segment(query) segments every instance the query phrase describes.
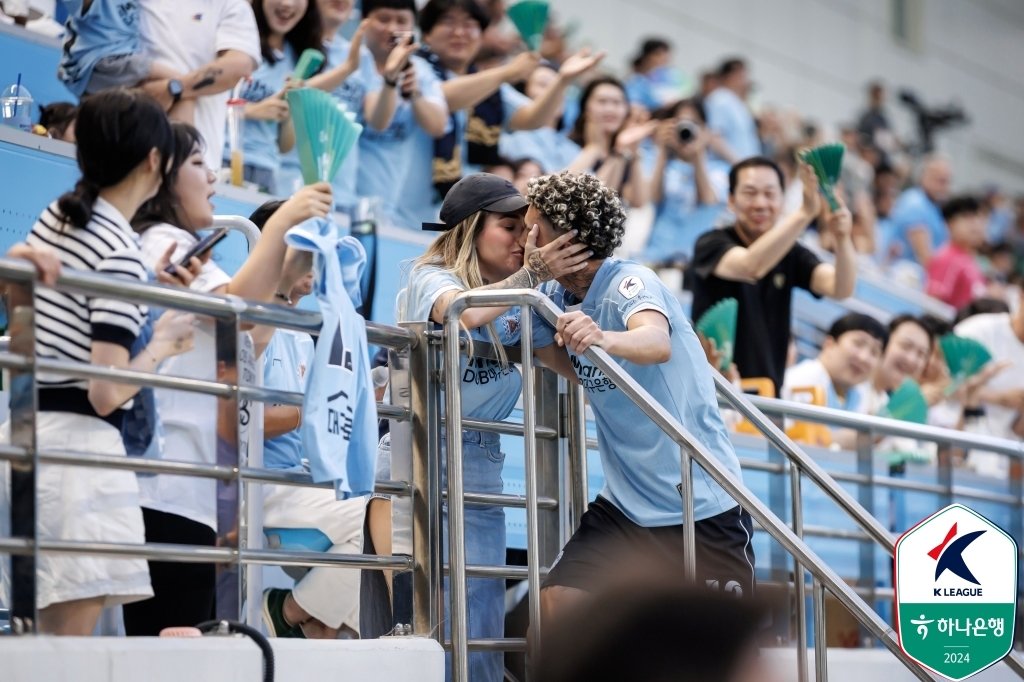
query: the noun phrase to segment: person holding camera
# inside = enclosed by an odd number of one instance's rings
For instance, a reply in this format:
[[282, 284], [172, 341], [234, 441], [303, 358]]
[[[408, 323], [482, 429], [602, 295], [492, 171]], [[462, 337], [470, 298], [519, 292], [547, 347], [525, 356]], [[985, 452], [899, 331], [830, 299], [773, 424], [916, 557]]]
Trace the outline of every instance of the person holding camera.
[[681, 258], [687, 262], [692, 258], [694, 245], [699, 235], [711, 228], [715, 219], [723, 210], [728, 188], [728, 167], [717, 161], [710, 160], [706, 152], [712, 134], [706, 127], [703, 107], [700, 99], [689, 99], [678, 102], [667, 111], [667, 115], [659, 124], [654, 136], [657, 151], [650, 183], [650, 195], [655, 208], [655, 220], [646, 250], [649, 260], [660, 260]]
[[[408, 164], [415, 160], [420, 138], [432, 140], [445, 134], [449, 126], [449, 109], [441, 88], [441, 81], [427, 62], [414, 53], [418, 46], [414, 39], [418, 8], [413, 0], [364, 0], [362, 5], [364, 40], [384, 84], [378, 99], [397, 98], [391, 124], [382, 129], [365, 127], [358, 144], [360, 156], [356, 187], [358, 196], [379, 198], [385, 219], [398, 225], [398, 208], [404, 187], [398, 180], [406, 175]], [[404, 57], [396, 62], [395, 55]]]

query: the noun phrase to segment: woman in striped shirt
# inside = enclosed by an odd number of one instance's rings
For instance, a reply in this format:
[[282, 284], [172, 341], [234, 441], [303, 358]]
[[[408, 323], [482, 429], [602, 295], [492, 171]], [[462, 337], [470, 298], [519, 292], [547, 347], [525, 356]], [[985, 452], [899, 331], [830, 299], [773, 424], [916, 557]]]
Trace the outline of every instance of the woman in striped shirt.
[[[44, 210], [26, 240], [29, 247], [53, 249], [62, 267], [146, 282], [147, 275], [130, 221], [140, 206], [157, 192], [172, 151], [170, 125], [161, 107], [145, 94], [115, 89], [95, 96], [83, 103], [76, 123], [80, 134], [76, 153], [82, 176], [74, 188]], [[179, 313], [164, 314], [156, 324], [151, 342], [132, 360], [128, 354], [147, 313], [144, 306], [112, 298], [82, 296], [40, 286], [35, 291], [35, 351], [39, 358], [153, 372], [162, 360], [192, 348], [193, 316]], [[120, 470], [42, 465], [37, 473], [37, 538], [113, 543], [142, 543], [144, 538], [135, 474]], [[144, 599], [152, 595], [146, 561], [42, 552], [37, 561], [36, 597], [41, 632], [81, 636], [91, 634], [103, 607]], [[139, 387], [97, 379], [75, 379], [66, 375], [38, 372], [37, 448], [124, 456], [120, 428], [125, 408]], [[10, 423], [0, 426], [0, 442], [9, 440]], [[191, 280], [191, 274], [181, 271], [182, 280]], [[9, 489], [3, 480], [0, 495]]]

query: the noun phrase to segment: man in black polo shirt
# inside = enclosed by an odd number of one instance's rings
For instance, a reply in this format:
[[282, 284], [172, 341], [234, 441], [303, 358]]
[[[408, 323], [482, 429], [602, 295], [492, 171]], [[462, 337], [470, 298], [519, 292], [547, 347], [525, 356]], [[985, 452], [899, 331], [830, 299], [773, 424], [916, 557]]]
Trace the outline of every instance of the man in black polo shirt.
[[772, 380], [778, 392], [782, 384], [790, 335], [792, 289], [800, 287], [819, 297], [845, 298], [853, 294], [856, 274], [855, 251], [850, 235], [853, 219], [840, 198], [840, 208], [826, 215], [827, 227], [836, 234], [835, 266], [824, 262], [796, 241], [818, 214], [821, 204], [817, 180], [811, 167], [801, 162], [799, 172], [803, 187], [803, 203], [796, 212], [779, 219], [783, 204], [784, 182], [782, 172], [773, 161], [760, 157], [751, 157], [733, 166], [729, 175], [729, 207], [736, 218], [736, 225], [704, 233], [696, 243], [694, 258], [695, 277], [692, 316], [695, 321], [718, 301], [728, 297], [736, 298], [740, 304], [733, 360], [738, 371], [745, 378], [766, 377]]

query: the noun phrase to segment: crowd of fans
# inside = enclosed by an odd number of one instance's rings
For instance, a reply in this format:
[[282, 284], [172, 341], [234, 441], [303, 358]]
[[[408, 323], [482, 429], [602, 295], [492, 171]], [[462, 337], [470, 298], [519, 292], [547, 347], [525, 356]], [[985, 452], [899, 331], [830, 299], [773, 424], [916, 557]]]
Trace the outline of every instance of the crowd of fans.
[[[645, 40], [625, 81], [603, 72], [604, 53], [570, 48], [566, 29], [551, 21], [538, 52], [526, 51], [508, 27], [502, 0], [363, 0], [358, 28], [344, 38], [353, 0], [216, 0], [193, 12], [189, 1], [143, 0], [120, 12], [101, 0], [85, 0], [70, 9], [59, 76], [83, 102], [49, 104], [40, 120], [53, 137], [78, 143], [79, 184], [48, 208], [13, 255], [33, 259], [50, 280], [56, 267], [83, 269], [292, 305], [310, 291], [309, 264], [284, 246], [284, 232], [312, 216], [350, 215], [363, 198], [377, 202], [381, 220], [402, 228], [445, 232], [413, 267], [399, 306], [399, 320], [441, 322], [455, 291], [540, 286], [567, 313], [535, 344], [542, 362], [585, 385], [596, 416], [610, 492], [598, 500], [546, 587], [546, 610], [560, 610], [567, 594], [583, 591], [604, 559], [589, 543], [602, 534], [633, 543], [638, 533], [678, 523], [678, 494], [654, 463], [648, 478], [628, 469], [666, 444], [628, 433], [631, 409], [581, 353], [601, 344], [652, 390], [664, 384], [662, 404], [699, 406], [678, 416], [731, 470], [740, 471], [713, 399], [708, 362], [719, 368], [720, 349], [692, 333], [683, 311], [677, 269], [692, 296], [691, 320], [730, 297], [740, 305], [731, 379], [769, 379], [772, 392], [793, 400], [809, 388], [828, 407], [883, 415], [889, 395], [912, 377], [930, 403], [929, 423], [1018, 439], [1024, 436], [1024, 318], [1024, 198], [1015, 203], [992, 187], [953, 196], [954, 161], [938, 155], [915, 156], [891, 128], [884, 85], [870, 84], [866, 109], [834, 131], [846, 145], [837, 209], [822, 200], [816, 175], [796, 154], [834, 135], [792, 112], [748, 107], [752, 65], [731, 57], [691, 80], [673, 66], [669, 40]], [[215, 400], [161, 390], [150, 394], [102, 380], [70, 382], [41, 374], [39, 447], [62, 447], [74, 432], [76, 451], [137, 454], [213, 464], [238, 425], [220, 415]], [[212, 480], [159, 475], [64, 476], [62, 467], [44, 467], [40, 518], [53, 519], [52, 534], [66, 539], [218, 545], [227, 542]], [[217, 350], [214, 323], [169, 313], [151, 320], [143, 307], [43, 291], [37, 299], [39, 355], [209, 379], [231, 376]], [[155, 634], [164, 626], [203, 621], [212, 613], [218, 578], [212, 566], [96, 560], [82, 573], [77, 559], [42, 556], [39, 599], [44, 630], [87, 635], [103, 607], [123, 603], [128, 634]], [[842, 300], [853, 294], [858, 273], [876, 270], [961, 310], [956, 321], [902, 315], [886, 322], [855, 312], [830, 322], [819, 357], [797, 361], [791, 337], [793, 289]], [[234, 277], [199, 259], [168, 269], [212, 222], [212, 197], [220, 170], [241, 150], [244, 182], [282, 198], [257, 212], [263, 238]], [[333, 93], [365, 128], [333, 184], [302, 185], [286, 91], [310, 86]], [[360, 631], [357, 581], [342, 579], [346, 571], [315, 569], [290, 590], [269, 590], [264, 605], [268, 629], [277, 636], [335, 637]], [[698, 546], [740, 593], [754, 589], [749, 517], [703, 478], [698, 491]], [[320, 528], [336, 552], [359, 552], [365, 503], [275, 489], [268, 494], [268, 519]], [[522, 385], [517, 370], [502, 359], [466, 369], [467, 416], [501, 420], [513, 409]], [[308, 335], [254, 331], [255, 353], [267, 355], [266, 385], [300, 392], [314, 350]], [[302, 470], [301, 409], [267, 406], [267, 467]], [[502, 456], [496, 435], [465, 431], [466, 488], [500, 493]], [[996, 361], [971, 381], [953, 386], [937, 340], [950, 331], [982, 341]], [[467, 512], [469, 563], [504, 563], [504, 520], [498, 509]], [[514, 308], [470, 311], [461, 319], [473, 339], [518, 344], [520, 311]], [[470, 585], [472, 636], [500, 637], [502, 607], [495, 580]], [[158, 433], [136, 453], [119, 436], [130, 399], [154, 404]], [[244, 129], [239, 150], [224, 140], [229, 98], [243, 109]], [[320, 50], [327, 59], [317, 73], [300, 83], [291, 77], [305, 49]], [[984, 473], [1006, 476], [1007, 459], [973, 452], [962, 462]], [[934, 448], [888, 438], [879, 448], [933, 461]], [[501, 679], [494, 657], [477, 654], [475, 679]], [[127, 506], [80, 509], [100, 489]], [[670, 289], [643, 267], [614, 259], [614, 251], [661, 270]], [[678, 539], [652, 532], [641, 541], [672, 547]], [[846, 445], [856, 436], [836, 429], [827, 440]], [[702, 549], [701, 527], [720, 538]], [[106, 533], [113, 518], [123, 536]], [[670, 370], [686, 381], [664, 380]]]

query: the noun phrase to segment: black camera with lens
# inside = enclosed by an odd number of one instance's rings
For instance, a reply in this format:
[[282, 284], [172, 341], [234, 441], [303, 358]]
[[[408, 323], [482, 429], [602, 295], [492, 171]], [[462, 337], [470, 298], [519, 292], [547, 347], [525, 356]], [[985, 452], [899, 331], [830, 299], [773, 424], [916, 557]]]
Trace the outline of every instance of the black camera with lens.
[[696, 140], [700, 130], [699, 126], [694, 122], [687, 120], [681, 120], [676, 125], [676, 129], [679, 141], [684, 145], [691, 143]]

